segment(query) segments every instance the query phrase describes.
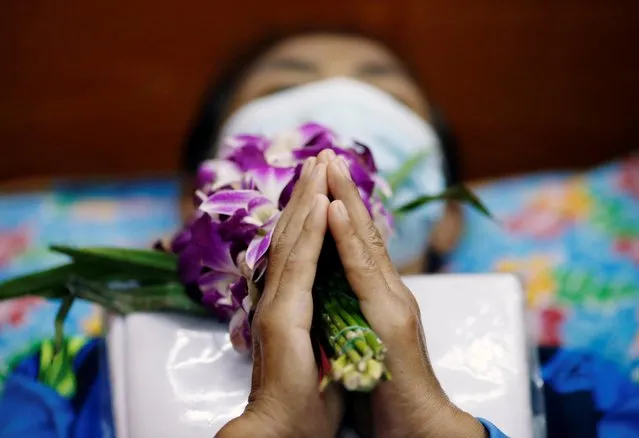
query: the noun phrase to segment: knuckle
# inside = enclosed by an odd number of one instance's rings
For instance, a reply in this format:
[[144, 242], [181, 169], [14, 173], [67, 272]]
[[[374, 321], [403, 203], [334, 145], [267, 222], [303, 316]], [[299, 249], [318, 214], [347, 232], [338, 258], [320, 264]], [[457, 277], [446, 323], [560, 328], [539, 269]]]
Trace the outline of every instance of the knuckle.
[[287, 262], [284, 266], [282, 270], [282, 275], [281, 277], [282, 281], [286, 282], [291, 281], [291, 280], [296, 273], [297, 269], [297, 264], [294, 262]]
[[418, 334], [421, 329], [421, 322], [419, 317], [417, 313], [410, 308], [408, 305], [403, 311], [399, 312], [399, 317], [397, 321], [398, 327], [402, 333], [411, 334]]
[[280, 324], [271, 312], [265, 312], [262, 310], [256, 314], [253, 323], [252, 331], [256, 336], [258, 338], [262, 341], [272, 338], [273, 334], [278, 332]]
[[374, 250], [378, 251], [385, 251], [386, 249], [384, 242], [380, 235], [378, 230], [372, 220], [369, 220], [366, 225], [365, 230], [365, 234], [367, 241]]
[[412, 305], [399, 297], [394, 297], [391, 302], [387, 303], [388, 308], [393, 310], [388, 312], [387, 321], [389, 328], [395, 336], [407, 340], [416, 338], [421, 332], [421, 318], [419, 312], [415, 311]]
[[361, 262], [362, 270], [366, 272], [373, 272], [377, 271], [377, 265], [373, 259], [368, 252], [367, 252], [363, 250], [361, 252], [361, 256], [360, 260]]
[[404, 300], [410, 311], [414, 313], [419, 317], [421, 313], [418, 302], [415, 297], [413, 293], [404, 285], [399, 292], [399, 294]]
[[303, 257], [299, 249], [294, 247], [288, 252], [283, 270], [283, 272], [287, 272], [290, 273], [295, 271], [303, 261]]
[[314, 226], [313, 219], [313, 215], [309, 213], [307, 217], [306, 217], [302, 226], [302, 233], [305, 234], [310, 234], [316, 231], [318, 229]]
[[269, 254], [269, 265], [276, 265], [279, 261], [283, 259], [285, 255], [285, 248], [287, 245], [288, 236], [284, 233], [280, 233], [277, 237], [277, 239], [271, 247]]
[[[374, 260], [362, 244], [354, 240], [344, 244], [349, 245], [357, 244], [355, 251], [355, 256], [346, 258], [346, 260], [342, 260], [345, 270], [359, 272], [366, 274], [370, 274], [377, 271], [377, 266]], [[353, 238], [357, 240], [357, 238], [353, 233]]]

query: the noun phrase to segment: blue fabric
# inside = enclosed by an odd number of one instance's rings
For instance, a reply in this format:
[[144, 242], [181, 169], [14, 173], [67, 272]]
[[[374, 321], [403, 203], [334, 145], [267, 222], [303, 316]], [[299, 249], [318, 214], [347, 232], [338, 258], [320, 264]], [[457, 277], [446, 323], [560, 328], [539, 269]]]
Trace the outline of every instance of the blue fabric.
[[75, 415], [69, 402], [61, 397], [58, 393], [51, 388], [40, 383], [28, 376], [16, 374], [8, 377], [5, 383], [4, 395], [0, 401], [0, 437], [5, 438], [58, 438], [69, 437]]
[[489, 438], [507, 438], [507, 435], [506, 435], [494, 425], [485, 419], [479, 418], [478, 419], [482, 424], [488, 433]]
[[559, 349], [545, 362], [541, 372], [546, 383], [547, 418], [550, 437], [557, 436], [568, 437], [573, 436], [582, 438], [599, 436], [604, 437], [639, 438], [639, 387], [627, 377], [619, 365], [611, 361], [603, 359], [596, 354], [583, 350]]
[[73, 367], [78, 383], [76, 394], [70, 399], [64, 398], [50, 387], [37, 381], [39, 358], [39, 353], [31, 355], [18, 364], [7, 378], [0, 402], [0, 438], [110, 438], [114, 436], [112, 424], [109, 391], [103, 339], [97, 339], [89, 342], [80, 350], [74, 359]]

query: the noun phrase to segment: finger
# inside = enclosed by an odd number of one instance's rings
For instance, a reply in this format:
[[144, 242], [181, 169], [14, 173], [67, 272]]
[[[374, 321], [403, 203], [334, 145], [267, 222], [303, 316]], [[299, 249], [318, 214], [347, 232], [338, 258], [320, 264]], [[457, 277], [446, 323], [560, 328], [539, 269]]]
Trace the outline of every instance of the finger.
[[370, 215], [363, 202], [358, 189], [351, 176], [349, 166], [345, 159], [341, 156], [329, 163], [328, 176], [328, 183], [330, 192], [334, 198], [342, 200], [350, 212], [354, 222], [363, 222], [367, 219], [370, 219]]
[[[254, 321], [254, 334], [258, 340], [261, 360], [258, 386], [259, 394], [273, 390], [277, 392], [288, 392], [291, 397], [296, 392], [306, 393], [312, 388], [317, 390], [317, 380], [318, 372], [310, 337], [310, 322], [305, 329], [295, 322], [297, 314], [289, 309], [285, 310], [285, 306], [276, 306], [272, 303], [266, 303], [260, 300]], [[310, 316], [307, 318], [312, 319], [312, 301], [308, 305]]]
[[344, 203], [340, 200], [335, 200], [328, 207], [328, 225], [335, 241], [340, 258], [348, 281], [361, 303], [377, 299], [382, 299], [390, 293], [387, 281], [370, 251], [362, 241], [356, 230]]
[[354, 229], [382, 271], [388, 282], [394, 285], [401, 280], [388, 255], [385, 244], [366, 207], [363, 202], [358, 189], [351, 177], [349, 168], [345, 160], [340, 157], [332, 161], [329, 166], [327, 180], [330, 192], [335, 199], [343, 202]]
[[295, 209], [296, 206], [310, 179], [317, 161], [316, 157], [311, 157], [304, 161], [299, 180], [295, 185], [286, 209], [285, 207], [280, 217], [272, 238], [272, 245], [274, 246], [277, 242], [288, 222], [292, 213]]
[[295, 375], [316, 388], [317, 370], [311, 342], [310, 333], [313, 312], [312, 289], [318, 262], [327, 226], [327, 212], [329, 201], [325, 195], [317, 194], [315, 198], [315, 204], [308, 214], [297, 239], [288, 256], [276, 290], [268, 296], [263, 296], [259, 303], [254, 320], [254, 331], [260, 343], [261, 352], [263, 384], [272, 388], [276, 385], [287, 385], [286, 380]]
[[378, 334], [388, 349], [388, 364], [393, 375], [404, 376], [413, 375], [411, 370], [421, 370], [424, 357], [421, 350], [415, 345], [423, 346], [423, 332], [418, 311], [407, 298], [410, 293], [401, 282], [398, 288], [388, 282], [368, 248], [362, 241], [357, 232], [342, 201], [336, 200], [329, 205], [328, 216], [328, 225], [336, 243], [338, 252], [348, 281], [360, 304], [361, 310], [374, 331]]
[[318, 161], [327, 164], [331, 161], [336, 158], [336, 155], [334, 151], [330, 149], [323, 149], [317, 156]]
[[377, 264], [390, 288], [391, 292], [406, 302], [418, 312], [418, 305], [413, 295], [403, 282], [397, 270], [394, 266], [387, 251], [386, 245], [362, 200], [361, 194], [352, 179], [349, 168], [345, 160], [341, 157], [332, 161], [328, 168], [327, 180], [331, 194], [338, 200], [342, 201], [353, 224], [353, 228]]
[[[281, 274], [279, 286], [273, 298], [274, 302], [273, 306], [283, 307], [282, 311], [299, 311], [298, 305], [301, 298], [305, 298], [312, 305], [311, 293], [316, 274], [318, 261], [324, 240], [327, 227], [327, 216], [329, 201], [325, 194], [316, 194], [313, 198], [314, 204], [302, 225], [302, 229], [296, 241], [289, 252]], [[311, 315], [308, 315], [308, 326], [310, 329]]]
[[267, 279], [267, 285], [265, 289], [265, 294], [269, 295], [269, 286], [276, 287], [280, 282], [281, 273], [289, 253], [302, 231], [303, 225], [315, 201], [315, 195], [320, 194], [326, 196], [327, 192], [326, 167], [325, 163], [318, 163], [314, 168], [308, 182], [296, 201], [296, 205], [285, 207], [291, 211], [288, 222], [281, 232], [279, 239], [272, 247], [269, 257], [269, 267]]

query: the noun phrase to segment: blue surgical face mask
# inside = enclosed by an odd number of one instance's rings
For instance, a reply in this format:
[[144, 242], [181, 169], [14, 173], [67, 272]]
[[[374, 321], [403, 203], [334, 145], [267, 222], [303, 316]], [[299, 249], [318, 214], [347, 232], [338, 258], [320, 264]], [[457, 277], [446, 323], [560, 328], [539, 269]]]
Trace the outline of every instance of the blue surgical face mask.
[[[396, 208], [422, 195], [440, 193], [445, 187], [444, 166], [440, 145], [433, 128], [412, 110], [378, 88], [349, 78], [333, 78], [282, 91], [250, 102], [236, 111], [222, 129], [218, 142], [229, 135], [242, 134], [272, 135], [295, 128], [306, 122], [315, 122], [329, 127], [344, 139], [360, 141], [368, 146], [381, 173], [387, 177], [394, 174], [405, 162], [418, 154], [425, 154], [423, 159], [393, 193], [390, 204], [391, 208]], [[425, 251], [431, 226], [443, 215], [443, 203], [437, 202], [422, 207], [396, 219], [396, 230], [389, 242], [389, 253], [396, 266], [403, 266], [421, 256]]]

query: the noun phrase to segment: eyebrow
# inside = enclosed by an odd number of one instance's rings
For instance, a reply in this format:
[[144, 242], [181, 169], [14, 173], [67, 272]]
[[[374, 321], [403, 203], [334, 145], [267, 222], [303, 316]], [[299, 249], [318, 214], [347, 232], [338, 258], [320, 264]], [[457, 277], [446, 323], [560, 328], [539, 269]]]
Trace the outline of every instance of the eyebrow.
[[279, 70], [286, 70], [302, 72], [317, 72], [318, 68], [316, 64], [311, 61], [304, 60], [295, 58], [274, 58], [264, 62], [263, 68]]
[[382, 62], [374, 61], [372, 62], [368, 62], [361, 65], [357, 68], [357, 76], [406, 76], [406, 72], [398, 65], [394, 63]]

